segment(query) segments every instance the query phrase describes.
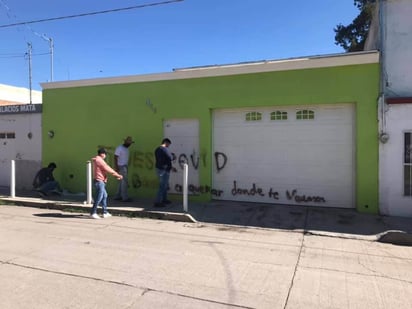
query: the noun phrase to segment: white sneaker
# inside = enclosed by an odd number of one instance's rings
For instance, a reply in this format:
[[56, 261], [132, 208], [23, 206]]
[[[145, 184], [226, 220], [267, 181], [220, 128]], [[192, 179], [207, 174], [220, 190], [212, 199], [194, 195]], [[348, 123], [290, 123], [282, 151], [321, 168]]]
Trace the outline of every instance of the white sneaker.
[[107, 212], [108, 213], [104, 213], [103, 216], [103, 218], [108, 218], [113, 216], [111, 214]]
[[91, 218], [96, 219], [101, 219], [101, 217], [96, 213], [95, 213], [91, 215]]

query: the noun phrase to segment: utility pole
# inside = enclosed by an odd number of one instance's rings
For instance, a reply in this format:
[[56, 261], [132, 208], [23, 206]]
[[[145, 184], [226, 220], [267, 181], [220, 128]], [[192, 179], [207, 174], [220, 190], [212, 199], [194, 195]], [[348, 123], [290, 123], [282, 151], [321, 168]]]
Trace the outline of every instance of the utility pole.
[[32, 104], [32, 45], [29, 41], [28, 44], [28, 49], [29, 67], [29, 84], [30, 100], [30, 104]]
[[53, 62], [54, 64], [54, 48], [53, 39], [51, 38], [49, 38], [50, 50], [50, 67], [51, 73], [50, 71], [51, 77], [51, 83], [53, 80], [53, 76], [54, 66]]
[[52, 82], [54, 77], [54, 46], [53, 39], [48, 37], [44, 34], [42, 35], [38, 35], [44, 40], [49, 42], [50, 61], [50, 82]]

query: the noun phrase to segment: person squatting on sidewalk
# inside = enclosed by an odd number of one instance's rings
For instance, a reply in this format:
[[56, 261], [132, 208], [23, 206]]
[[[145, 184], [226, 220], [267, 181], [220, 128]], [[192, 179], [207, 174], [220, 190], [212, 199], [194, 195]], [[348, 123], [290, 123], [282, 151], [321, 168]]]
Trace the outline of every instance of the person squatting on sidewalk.
[[129, 202], [132, 200], [128, 196], [128, 174], [129, 152], [129, 148], [134, 142], [131, 136], [125, 137], [124, 144], [118, 146], [115, 150], [114, 157], [115, 157], [114, 164], [114, 168], [118, 173], [122, 175], [123, 178], [120, 180], [117, 192], [114, 200], [119, 200], [125, 202]]
[[41, 197], [54, 194], [61, 195], [62, 191], [59, 184], [55, 179], [53, 175], [53, 171], [58, 167], [54, 162], [50, 162], [48, 166], [40, 169], [35, 176], [33, 182], [33, 186], [38, 192]]
[[107, 176], [108, 172], [119, 180], [123, 179], [121, 175], [111, 168], [105, 161], [106, 156], [107, 152], [104, 148], [100, 148], [97, 153], [96, 157], [92, 158], [93, 166], [93, 170], [94, 184], [96, 193], [92, 209], [90, 214], [93, 219], [100, 219], [100, 217], [97, 213], [97, 208], [100, 204], [102, 206], [103, 214], [103, 218], [111, 217], [111, 214], [108, 212], [107, 207], [108, 194], [106, 190]]

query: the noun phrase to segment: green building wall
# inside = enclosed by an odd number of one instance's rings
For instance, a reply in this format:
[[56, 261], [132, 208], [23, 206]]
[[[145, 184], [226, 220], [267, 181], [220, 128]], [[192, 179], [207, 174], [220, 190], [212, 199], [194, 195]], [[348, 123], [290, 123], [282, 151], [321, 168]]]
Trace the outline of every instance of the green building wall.
[[[211, 185], [212, 173], [212, 113], [213, 109], [228, 108], [351, 103], [356, 105], [356, 206], [359, 212], [378, 213], [378, 143], [377, 100], [379, 88], [379, 65], [377, 63], [323, 68], [257, 73], [227, 76], [104, 85], [45, 89], [43, 93], [43, 163], [56, 162], [58, 167], [54, 173], [63, 186], [73, 192], [86, 192], [86, 162], [95, 155], [98, 147], [105, 146], [109, 152], [107, 161], [112, 167], [114, 148], [120, 144], [126, 136], [131, 135], [136, 142], [130, 149], [129, 191], [131, 196], [142, 197], [154, 197], [157, 183], [154, 167], [153, 150], [159, 145], [163, 135], [163, 120], [170, 119], [194, 118], [199, 120], [199, 151], [206, 155], [206, 164], [199, 167], [199, 182], [203, 185]], [[113, 177], [108, 184], [109, 195], [116, 191], [117, 182]], [[210, 195], [202, 195], [191, 199], [205, 201], [210, 200]], [[55, 136], [51, 139], [47, 133], [52, 130]]]

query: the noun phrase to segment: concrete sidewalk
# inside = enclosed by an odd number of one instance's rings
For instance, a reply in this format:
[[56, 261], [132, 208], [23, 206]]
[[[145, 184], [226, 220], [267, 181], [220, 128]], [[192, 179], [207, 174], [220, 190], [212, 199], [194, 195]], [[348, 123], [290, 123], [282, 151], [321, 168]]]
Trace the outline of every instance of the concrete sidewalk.
[[[265, 204], [241, 202], [215, 201], [204, 203], [189, 203], [188, 212], [184, 212], [181, 200], [175, 200], [172, 204], [162, 208], [154, 208], [152, 200], [136, 199], [128, 203], [116, 201], [109, 199], [109, 211], [114, 215], [121, 215], [187, 222], [195, 222], [213, 224], [222, 224], [221, 229], [233, 229], [237, 227], [248, 227], [263, 228], [292, 231], [317, 235], [385, 242], [400, 245], [412, 245], [412, 218], [393, 217], [367, 214], [362, 214], [353, 209], [332, 208]], [[0, 188], [0, 200], [7, 204], [53, 209], [65, 211], [90, 211], [91, 206], [85, 203], [86, 195], [77, 195], [71, 194], [46, 198], [39, 198], [34, 191], [16, 191], [16, 198], [11, 198], [6, 188]]]

